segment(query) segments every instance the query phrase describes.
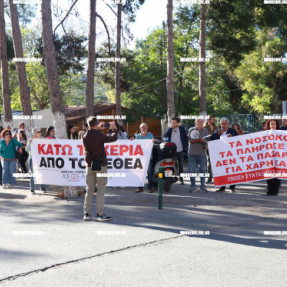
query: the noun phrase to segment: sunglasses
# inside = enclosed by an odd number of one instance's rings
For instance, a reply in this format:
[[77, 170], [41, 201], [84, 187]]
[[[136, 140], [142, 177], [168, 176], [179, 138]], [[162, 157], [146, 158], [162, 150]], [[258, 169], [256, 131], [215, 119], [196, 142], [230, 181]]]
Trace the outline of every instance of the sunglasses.
[[11, 133], [5, 133], [4, 135], [6, 136], [7, 135], [11, 135]]
[[41, 133], [41, 131], [37, 131], [36, 133]]

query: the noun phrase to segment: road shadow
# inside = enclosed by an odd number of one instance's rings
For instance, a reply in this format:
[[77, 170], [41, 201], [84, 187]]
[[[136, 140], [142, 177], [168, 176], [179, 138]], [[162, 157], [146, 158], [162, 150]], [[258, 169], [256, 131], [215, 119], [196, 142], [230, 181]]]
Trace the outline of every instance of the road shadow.
[[[188, 193], [188, 186], [175, 185], [173, 192], [163, 195], [163, 210], [158, 210], [158, 195], [154, 193], [150, 194], [146, 192], [135, 194], [133, 188], [124, 189], [107, 188], [105, 204], [105, 213], [112, 216], [113, 220], [107, 224], [113, 225], [132, 227], [179, 234], [183, 231], [193, 230], [200, 231], [209, 231], [210, 235], [201, 237], [205, 239], [223, 241], [231, 243], [264, 248], [269, 248], [286, 250], [286, 236], [278, 236], [264, 235], [264, 231], [273, 230], [286, 231], [287, 203], [287, 195], [284, 187], [278, 197], [267, 197], [264, 193], [265, 182], [258, 183], [238, 186], [236, 193], [226, 193], [204, 192]], [[66, 200], [58, 199], [52, 191], [45, 194], [37, 194], [32, 196], [27, 189], [27, 195], [22, 195], [5, 192], [0, 195], [1, 203], [0, 215], [4, 221], [6, 216], [12, 217], [17, 224], [59, 224], [86, 224], [82, 221], [84, 197]], [[96, 216], [96, 196], [94, 196], [91, 217]]]

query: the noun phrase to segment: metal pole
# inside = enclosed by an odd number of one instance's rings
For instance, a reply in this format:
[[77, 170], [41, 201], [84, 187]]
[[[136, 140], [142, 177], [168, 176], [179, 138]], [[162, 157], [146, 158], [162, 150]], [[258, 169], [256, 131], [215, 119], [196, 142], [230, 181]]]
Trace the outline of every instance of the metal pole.
[[287, 113], [287, 101], [282, 101], [282, 111], [283, 115], [286, 115]]
[[162, 193], [163, 187], [162, 183], [163, 175], [162, 168], [159, 168], [158, 179], [158, 209], [162, 209]]

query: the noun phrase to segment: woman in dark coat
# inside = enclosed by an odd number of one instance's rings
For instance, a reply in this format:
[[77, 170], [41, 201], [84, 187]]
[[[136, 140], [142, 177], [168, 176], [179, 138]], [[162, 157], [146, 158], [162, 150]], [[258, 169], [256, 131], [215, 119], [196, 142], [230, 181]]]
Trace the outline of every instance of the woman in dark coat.
[[[272, 178], [267, 180], [268, 188], [267, 195], [270, 196], [277, 196], [279, 191], [280, 184], [280, 180], [277, 178]], [[266, 122], [265, 126], [265, 130], [279, 130], [280, 128], [279, 122], [275, 119], [270, 119]]]

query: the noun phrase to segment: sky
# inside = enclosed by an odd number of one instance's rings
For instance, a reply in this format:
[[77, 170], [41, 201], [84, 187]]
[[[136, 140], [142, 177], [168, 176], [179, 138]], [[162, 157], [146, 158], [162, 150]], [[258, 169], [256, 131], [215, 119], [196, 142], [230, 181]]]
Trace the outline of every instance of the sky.
[[[129, 47], [133, 47], [135, 43], [136, 39], [141, 39], [145, 38], [148, 34], [148, 32], [156, 28], [157, 27], [161, 26], [162, 22], [166, 20], [166, 4], [167, 0], [146, 0], [144, 4], [140, 8], [137, 12], [136, 17], [136, 23], [130, 23], [129, 26], [134, 37], [134, 41], [130, 45]], [[98, 0], [97, 3], [97, 12], [106, 20], [108, 25], [116, 27], [116, 19], [112, 12], [106, 5], [104, 1]], [[89, 18], [89, 0], [81, 0], [87, 3], [84, 5], [76, 5], [80, 13], [88, 22]], [[105, 2], [109, 4], [113, 2], [112, 0], [105, 0]], [[102, 25], [98, 20], [98, 25]]]
[[[150, 31], [162, 26], [162, 22], [166, 20], [166, 8], [167, 0], [146, 0], [137, 12], [136, 17], [136, 23], [129, 23], [129, 27], [135, 39], [129, 43], [128, 48], [133, 49], [137, 39], [144, 39]], [[78, 0], [78, 1], [72, 14], [65, 23], [67, 26], [77, 30], [88, 36], [89, 24], [89, 0]], [[116, 18], [112, 11], [107, 6], [105, 3], [111, 4], [114, 0], [97, 0], [97, 11], [104, 19], [110, 30], [115, 29], [116, 27]], [[107, 37], [103, 24], [97, 18], [97, 28], [99, 33], [97, 36], [96, 42], [97, 48], [104, 41], [106, 41]], [[52, 9], [59, 9], [63, 11], [63, 16], [67, 10], [68, 11], [71, 2], [67, 0], [52, 0]], [[37, 25], [37, 21], [41, 21], [41, 16], [40, 12], [41, 6], [39, 3], [36, 17], [38, 20], [34, 19], [30, 26]], [[58, 19], [53, 19], [53, 25], [56, 26], [59, 21]], [[39, 0], [21, 0], [24, 1], [34, 1], [39, 2]], [[58, 28], [58, 32], [62, 33], [62, 28]], [[75, 11], [79, 12], [78, 16], [75, 15]]]

